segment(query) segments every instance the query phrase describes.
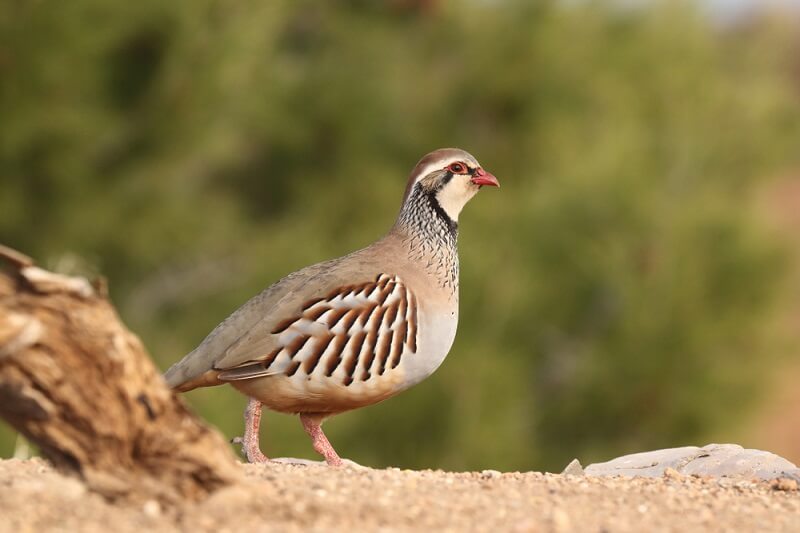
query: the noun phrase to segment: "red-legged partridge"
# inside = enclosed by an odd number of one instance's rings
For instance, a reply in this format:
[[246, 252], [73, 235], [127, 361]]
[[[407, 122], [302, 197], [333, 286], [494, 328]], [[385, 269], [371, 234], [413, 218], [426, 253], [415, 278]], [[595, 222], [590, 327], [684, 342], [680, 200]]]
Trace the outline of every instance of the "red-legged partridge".
[[496, 178], [482, 169], [474, 157], [460, 149], [440, 149], [423, 157], [409, 177], [400, 213], [388, 234], [370, 246], [340, 258], [313, 265], [288, 275], [253, 298], [215, 328], [196, 349], [166, 371], [167, 384], [181, 392], [228, 382], [250, 398], [245, 414], [244, 452], [251, 463], [268, 460], [260, 450], [258, 432], [262, 405], [279, 412], [299, 414], [304, 428], [312, 439], [315, 450], [331, 465], [343, 464], [320, 428], [322, 420], [332, 415], [379, 402], [420, 382], [434, 372], [446, 356], [454, 340], [458, 319], [458, 291], [457, 222], [460, 211], [482, 186], [500, 186]]

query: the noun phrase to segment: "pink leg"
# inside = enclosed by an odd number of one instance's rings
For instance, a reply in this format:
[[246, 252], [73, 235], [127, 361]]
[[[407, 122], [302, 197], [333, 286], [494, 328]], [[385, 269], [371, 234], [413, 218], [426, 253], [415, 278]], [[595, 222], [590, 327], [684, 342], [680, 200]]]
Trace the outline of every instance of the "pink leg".
[[329, 466], [342, 466], [342, 461], [324, 434], [321, 427], [322, 417], [311, 415], [301, 414], [300, 418], [304, 429], [311, 438], [314, 449], [324, 457]]
[[244, 413], [245, 423], [245, 430], [243, 438], [236, 437], [233, 442], [242, 444], [244, 453], [249, 463], [262, 463], [270, 461], [261, 451], [259, 445], [259, 433], [262, 404], [257, 400], [250, 398]]

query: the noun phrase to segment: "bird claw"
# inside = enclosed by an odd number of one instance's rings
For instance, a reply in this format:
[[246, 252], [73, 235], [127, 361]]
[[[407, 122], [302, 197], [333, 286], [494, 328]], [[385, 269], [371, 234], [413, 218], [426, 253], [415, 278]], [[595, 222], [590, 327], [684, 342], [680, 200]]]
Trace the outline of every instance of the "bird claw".
[[253, 449], [249, 449], [243, 437], [238, 437], [231, 438], [230, 443], [234, 445], [242, 445], [241, 454], [250, 464], [257, 464], [269, 462], [269, 460], [260, 450], [257, 446]]

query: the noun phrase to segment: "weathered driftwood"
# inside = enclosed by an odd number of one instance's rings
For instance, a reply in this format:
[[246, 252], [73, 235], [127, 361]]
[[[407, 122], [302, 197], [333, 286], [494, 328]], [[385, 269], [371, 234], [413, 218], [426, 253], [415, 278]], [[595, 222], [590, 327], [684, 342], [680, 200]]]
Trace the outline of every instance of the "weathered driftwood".
[[167, 387], [138, 338], [122, 325], [101, 283], [91, 284], [85, 279], [58, 275], [36, 267], [27, 257], [0, 244], [0, 416], [41, 448], [42, 453], [60, 469], [78, 474], [90, 488], [110, 498], [155, 499], [167, 503], [185, 499], [197, 500], [238, 479], [234, 456], [222, 436], [199, 421]]

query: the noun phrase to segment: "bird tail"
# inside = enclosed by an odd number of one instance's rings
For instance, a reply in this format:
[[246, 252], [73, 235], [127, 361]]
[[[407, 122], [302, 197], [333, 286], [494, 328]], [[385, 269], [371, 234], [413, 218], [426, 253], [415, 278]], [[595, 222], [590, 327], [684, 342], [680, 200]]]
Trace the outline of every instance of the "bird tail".
[[162, 375], [170, 388], [179, 392], [185, 392], [200, 387], [214, 386], [222, 383], [218, 378], [219, 371], [212, 369], [206, 369], [197, 364], [199, 361], [194, 357], [195, 351], [193, 351], [172, 366]]

